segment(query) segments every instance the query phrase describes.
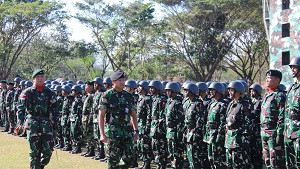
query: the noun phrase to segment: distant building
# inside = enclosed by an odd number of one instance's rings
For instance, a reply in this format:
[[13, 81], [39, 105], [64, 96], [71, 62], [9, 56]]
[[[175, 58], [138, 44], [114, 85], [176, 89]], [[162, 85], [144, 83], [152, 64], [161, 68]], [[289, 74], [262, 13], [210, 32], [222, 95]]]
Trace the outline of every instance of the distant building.
[[282, 84], [291, 84], [293, 81], [288, 64], [293, 57], [300, 57], [300, 0], [262, 0], [263, 5], [263, 9], [264, 21], [266, 31], [269, 44], [270, 60], [270, 69], [276, 69], [281, 70], [283, 74]]

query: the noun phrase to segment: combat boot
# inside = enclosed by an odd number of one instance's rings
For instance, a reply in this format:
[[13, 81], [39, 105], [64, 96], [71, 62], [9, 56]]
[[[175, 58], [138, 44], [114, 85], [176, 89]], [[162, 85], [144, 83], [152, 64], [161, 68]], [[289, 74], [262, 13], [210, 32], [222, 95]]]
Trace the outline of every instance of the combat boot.
[[81, 153], [81, 145], [79, 145], [81, 144], [77, 145], [75, 149], [70, 153], [72, 154], [76, 154]]
[[97, 151], [98, 153], [93, 157], [92, 158], [92, 159], [97, 160], [101, 159], [100, 158], [100, 151], [101, 151], [99, 147], [97, 147]]
[[86, 152], [80, 155], [83, 156], [84, 156], [90, 152], [90, 148], [88, 147]]
[[140, 169], [151, 169], [151, 167], [150, 162], [145, 162], [143, 168]]
[[9, 134], [13, 134], [14, 133], [14, 129], [12, 128], [11, 127], [7, 133]]
[[64, 147], [60, 150], [65, 151], [71, 151], [72, 150], [72, 146], [70, 144], [66, 144], [65, 147]]
[[94, 151], [95, 147], [93, 146], [91, 146], [90, 150], [86, 155], [85, 153], [84, 157], [90, 157], [95, 156], [95, 149]]

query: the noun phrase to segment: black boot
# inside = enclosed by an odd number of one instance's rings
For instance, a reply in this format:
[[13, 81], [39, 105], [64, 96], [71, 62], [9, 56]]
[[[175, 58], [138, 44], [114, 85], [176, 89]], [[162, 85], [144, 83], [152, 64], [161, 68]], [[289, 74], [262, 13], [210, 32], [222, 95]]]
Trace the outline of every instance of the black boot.
[[97, 151], [98, 153], [93, 157], [92, 158], [92, 159], [97, 160], [101, 159], [100, 158], [100, 149], [101, 148], [97, 147]]
[[72, 146], [70, 144], [66, 144], [65, 147], [64, 147], [60, 150], [65, 151], [71, 151], [72, 150]]
[[143, 169], [146, 163], [144, 161], [142, 165], [143, 166], [137, 167], [134, 168], [136, 169]]
[[145, 162], [143, 168], [140, 169], [151, 169], [151, 167], [150, 162]]
[[11, 129], [6, 133], [11, 134], [15, 133], [14, 132], [14, 129], [13, 128], [9, 128]]
[[71, 154], [76, 154], [81, 153], [81, 145], [79, 143], [74, 150], [74, 151], [71, 152]]
[[90, 152], [90, 148], [88, 147], [86, 152], [80, 155], [83, 156], [84, 156]]
[[85, 154], [84, 157], [90, 157], [95, 156], [95, 149], [94, 151], [95, 147], [93, 146], [91, 146], [89, 153]]

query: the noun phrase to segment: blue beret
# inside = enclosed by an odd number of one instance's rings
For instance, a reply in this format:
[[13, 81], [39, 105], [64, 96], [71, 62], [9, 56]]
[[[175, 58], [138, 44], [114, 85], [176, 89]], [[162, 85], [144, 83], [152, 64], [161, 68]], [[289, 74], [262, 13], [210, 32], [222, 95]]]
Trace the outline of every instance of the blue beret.
[[121, 70], [117, 70], [110, 76], [111, 80], [117, 80], [121, 78], [122, 78], [126, 77], [124, 76], [124, 72]]
[[44, 74], [44, 70], [42, 69], [36, 69], [32, 74], [32, 78], [33, 78], [38, 75]]

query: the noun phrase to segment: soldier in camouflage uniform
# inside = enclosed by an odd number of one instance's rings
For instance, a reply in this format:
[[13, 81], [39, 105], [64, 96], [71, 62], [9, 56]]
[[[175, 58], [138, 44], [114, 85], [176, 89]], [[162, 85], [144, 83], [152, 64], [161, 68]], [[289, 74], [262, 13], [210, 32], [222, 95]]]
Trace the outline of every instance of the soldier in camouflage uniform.
[[246, 150], [248, 150], [249, 146], [249, 129], [250, 121], [249, 117], [250, 115], [250, 111], [248, 103], [241, 98], [244, 94], [244, 87], [242, 83], [234, 81], [228, 85], [229, 93], [233, 100], [230, 102], [226, 111], [226, 130], [225, 137], [226, 159], [227, 169], [238, 168], [249, 168], [249, 158]]
[[93, 117], [93, 136], [95, 140], [95, 144], [97, 148], [98, 154], [97, 152], [96, 156], [92, 158], [96, 160], [102, 159], [105, 160], [104, 144], [101, 140], [100, 142], [100, 134], [98, 122], [98, 118], [99, 108], [98, 109], [100, 99], [103, 93], [103, 89], [102, 88], [103, 82], [102, 78], [98, 77], [97, 76], [94, 80], [94, 89], [95, 91], [93, 99], [93, 111], [92, 109]]
[[56, 137], [57, 145], [56, 143], [55, 148], [62, 149], [64, 146], [64, 142], [62, 134], [61, 118], [62, 116], [62, 108], [64, 99], [62, 95], [62, 88], [61, 90], [62, 86], [60, 85], [56, 85], [54, 89], [55, 95], [56, 93], [57, 101], [57, 108], [58, 114], [57, 129], [57, 133]]
[[93, 115], [92, 111], [93, 105], [94, 89], [94, 82], [87, 81], [85, 87], [86, 85], [85, 90], [87, 94], [87, 96], [84, 101], [82, 115], [83, 136], [83, 139], [86, 141], [87, 145], [87, 152], [80, 155], [86, 157], [91, 157], [95, 155], [95, 150], [94, 152], [95, 147], [95, 143], [93, 135]]
[[300, 167], [300, 133], [300, 72], [299, 74], [300, 68], [300, 57], [296, 57], [291, 60], [291, 61], [289, 65], [293, 76], [296, 80], [287, 91], [287, 95], [285, 107], [285, 129], [284, 127], [285, 142], [284, 147], [285, 145], [285, 159], [287, 164], [287, 168], [295, 168], [299, 169]]
[[222, 96], [225, 92], [225, 86], [218, 82], [212, 82], [208, 88], [209, 88], [210, 97], [212, 98], [211, 104], [208, 107], [208, 111], [206, 127], [206, 132], [204, 137], [204, 141], [208, 144], [208, 158], [212, 169], [221, 169], [226, 168], [226, 161], [224, 144], [225, 138], [225, 130], [226, 112], [228, 103], [227, 102], [223, 100]]
[[82, 111], [83, 105], [82, 96], [81, 94], [82, 90], [81, 86], [77, 85], [74, 85], [72, 88], [72, 93], [74, 97], [74, 99], [71, 106], [71, 111], [69, 117], [70, 121], [70, 125], [71, 131], [70, 129], [71, 138], [75, 145], [75, 149], [69, 152], [73, 154], [81, 153], [82, 135]]
[[183, 86], [185, 101], [184, 103], [185, 105], [183, 109], [185, 116], [185, 126], [184, 126], [186, 141], [186, 150], [187, 156], [189, 163], [189, 167], [192, 169], [198, 169], [206, 167], [208, 167], [208, 161], [206, 155], [206, 143], [203, 142], [203, 126], [205, 122], [203, 121], [205, 116], [204, 112], [204, 108], [203, 101], [199, 99], [198, 95], [197, 95], [199, 90], [196, 84], [192, 83], [189, 83]]
[[67, 85], [63, 85], [62, 88], [62, 93], [64, 97], [62, 108], [61, 120], [62, 131], [62, 135], [64, 140], [65, 146], [61, 149], [64, 151], [71, 151], [72, 149], [71, 143], [70, 128], [70, 119], [69, 117], [71, 109], [71, 106], [74, 100], [74, 96], [71, 93], [71, 88]]
[[260, 133], [260, 120], [261, 108], [262, 98], [261, 96], [263, 88], [258, 84], [252, 84], [249, 89], [250, 90], [250, 94], [252, 98], [252, 102], [254, 106], [252, 111], [251, 112], [250, 117], [251, 121], [250, 130], [251, 135], [250, 140], [250, 159], [251, 163], [254, 167], [255, 168], [259, 168], [261, 169], [263, 167], [262, 152], [262, 145]]
[[26, 122], [27, 134], [27, 138], [29, 142], [30, 148], [30, 169], [43, 169], [49, 162], [53, 151], [54, 143], [54, 138], [53, 134], [56, 129], [55, 125], [57, 120], [57, 116], [56, 99], [55, 93], [43, 86], [46, 78], [43, 69], [38, 69], [33, 72], [32, 77], [34, 82], [34, 86], [30, 87], [23, 91], [20, 97], [20, 103], [18, 106], [18, 111], [27, 111]]
[[[128, 168], [131, 166], [133, 153], [132, 154], [133, 140], [133, 136], [132, 134], [134, 129], [134, 137], [135, 141], [139, 138], [138, 128], [136, 110], [136, 106], [132, 95], [124, 90], [123, 89], [125, 85], [124, 72], [119, 69], [112, 74], [111, 79], [113, 84], [113, 88], [103, 93], [100, 100], [99, 107], [99, 113], [98, 117], [100, 133], [100, 140], [107, 144], [107, 153], [108, 167], [109, 169], [124, 168]], [[119, 167], [118, 165], [122, 157], [125, 166]], [[104, 129], [104, 123], [106, 123], [106, 127]]]
[[262, 105], [261, 109], [262, 109], [260, 117], [261, 129], [261, 133], [263, 153], [263, 157], [265, 162], [266, 168], [285, 168], [284, 165], [285, 163], [283, 157], [283, 145], [284, 139], [283, 135], [284, 125], [284, 110], [285, 102], [286, 98], [284, 93], [279, 89], [279, 85], [282, 78], [281, 72], [277, 70], [268, 70], [266, 74], [266, 86], [268, 87], [268, 91], [265, 95], [262, 100]]
[[14, 133], [14, 129], [16, 124], [15, 116], [16, 117], [15, 111], [13, 109], [13, 99], [15, 91], [13, 85], [14, 87], [14, 83], [10, 82], [9, 84], [8, 82], [8, 86], [6, 98], [6, 103], [5, 103], [7, 114], [8, 114], [9, 128], [8, 134], [10, 134]]
[[167, 159], [168, 155], [167, 148], [166, 127], [166, 123], [165, 108], [167, 100], [166, 96], [161, 94], [162, 86], [161, 82], [157, 80], [154, 80], [150, 82], [149, 86], [149, 90], [152, 95], [152, 103], [151, 118], [152, 116], [150, 135], [152, 138], [152, 145], [153, 153], [155, 157], [155, 161], [159, 163], [158, 164], [157, 169], [165, 169], [166, 167]]
[[137, 148], [139, 153], [140, 151], [141, 158], [143, 162], [142, 166], [136, 169], [151, 169], [150, 165], [152, 156], [151, 153], [152, 152], [151, 145], [150, 131], [151, 125], [151, 107], [152, 101], [151, 97], [147, 94], [149, 91], [149, 83], [146, 81], [140, 81], [138, 85], [139, 98], [137, 102], [137, 112], [138, 120], [139, 132], [140, 134], [139, 139], [137, 142]]
[[167, 103], [165, 107], [166, 121], [167, 132], [168, 150], [170, 159], [172, 163], [172, 167], [175, 168], [182, 168], [184, 160], [183, 155], [184, 150], [183, 137], [184, 116], [183, 114], [182, 101], [180, 96], [178, 96], [180, 89], [179, 85], [175, 82], [170, 82], [165, 86], [165, 91], [168, 97], [168, 99]]
[[112, 83], [110, 77], [107, 77], [103, 79], [103, 85], [106, 90], [108, 90], [112, 88]]
[[15, 90], [13, 98], [13, 109], [15, 113], [15, 117], [16, 127], [15, 134], [18, 135], [19, 133], [20, 125], [21, 124], [17, 123], [17, 109], [19, 97], [22, 91], [21, 88], [20, 83], [22, 80], [21, 78], [17, 77], [14, 80], [14, 90]]
[[4, 128], [5, 129], [1, 131], [3, 132], [8, 132], [9, 130], [9, 126], [8, 115], [6, 109], [5, 102], [7, 90], [7, 84], [6, 80], [1, 80], [1, 85], [0, 102], [0, 110], [1, 120], [3, 124]]

